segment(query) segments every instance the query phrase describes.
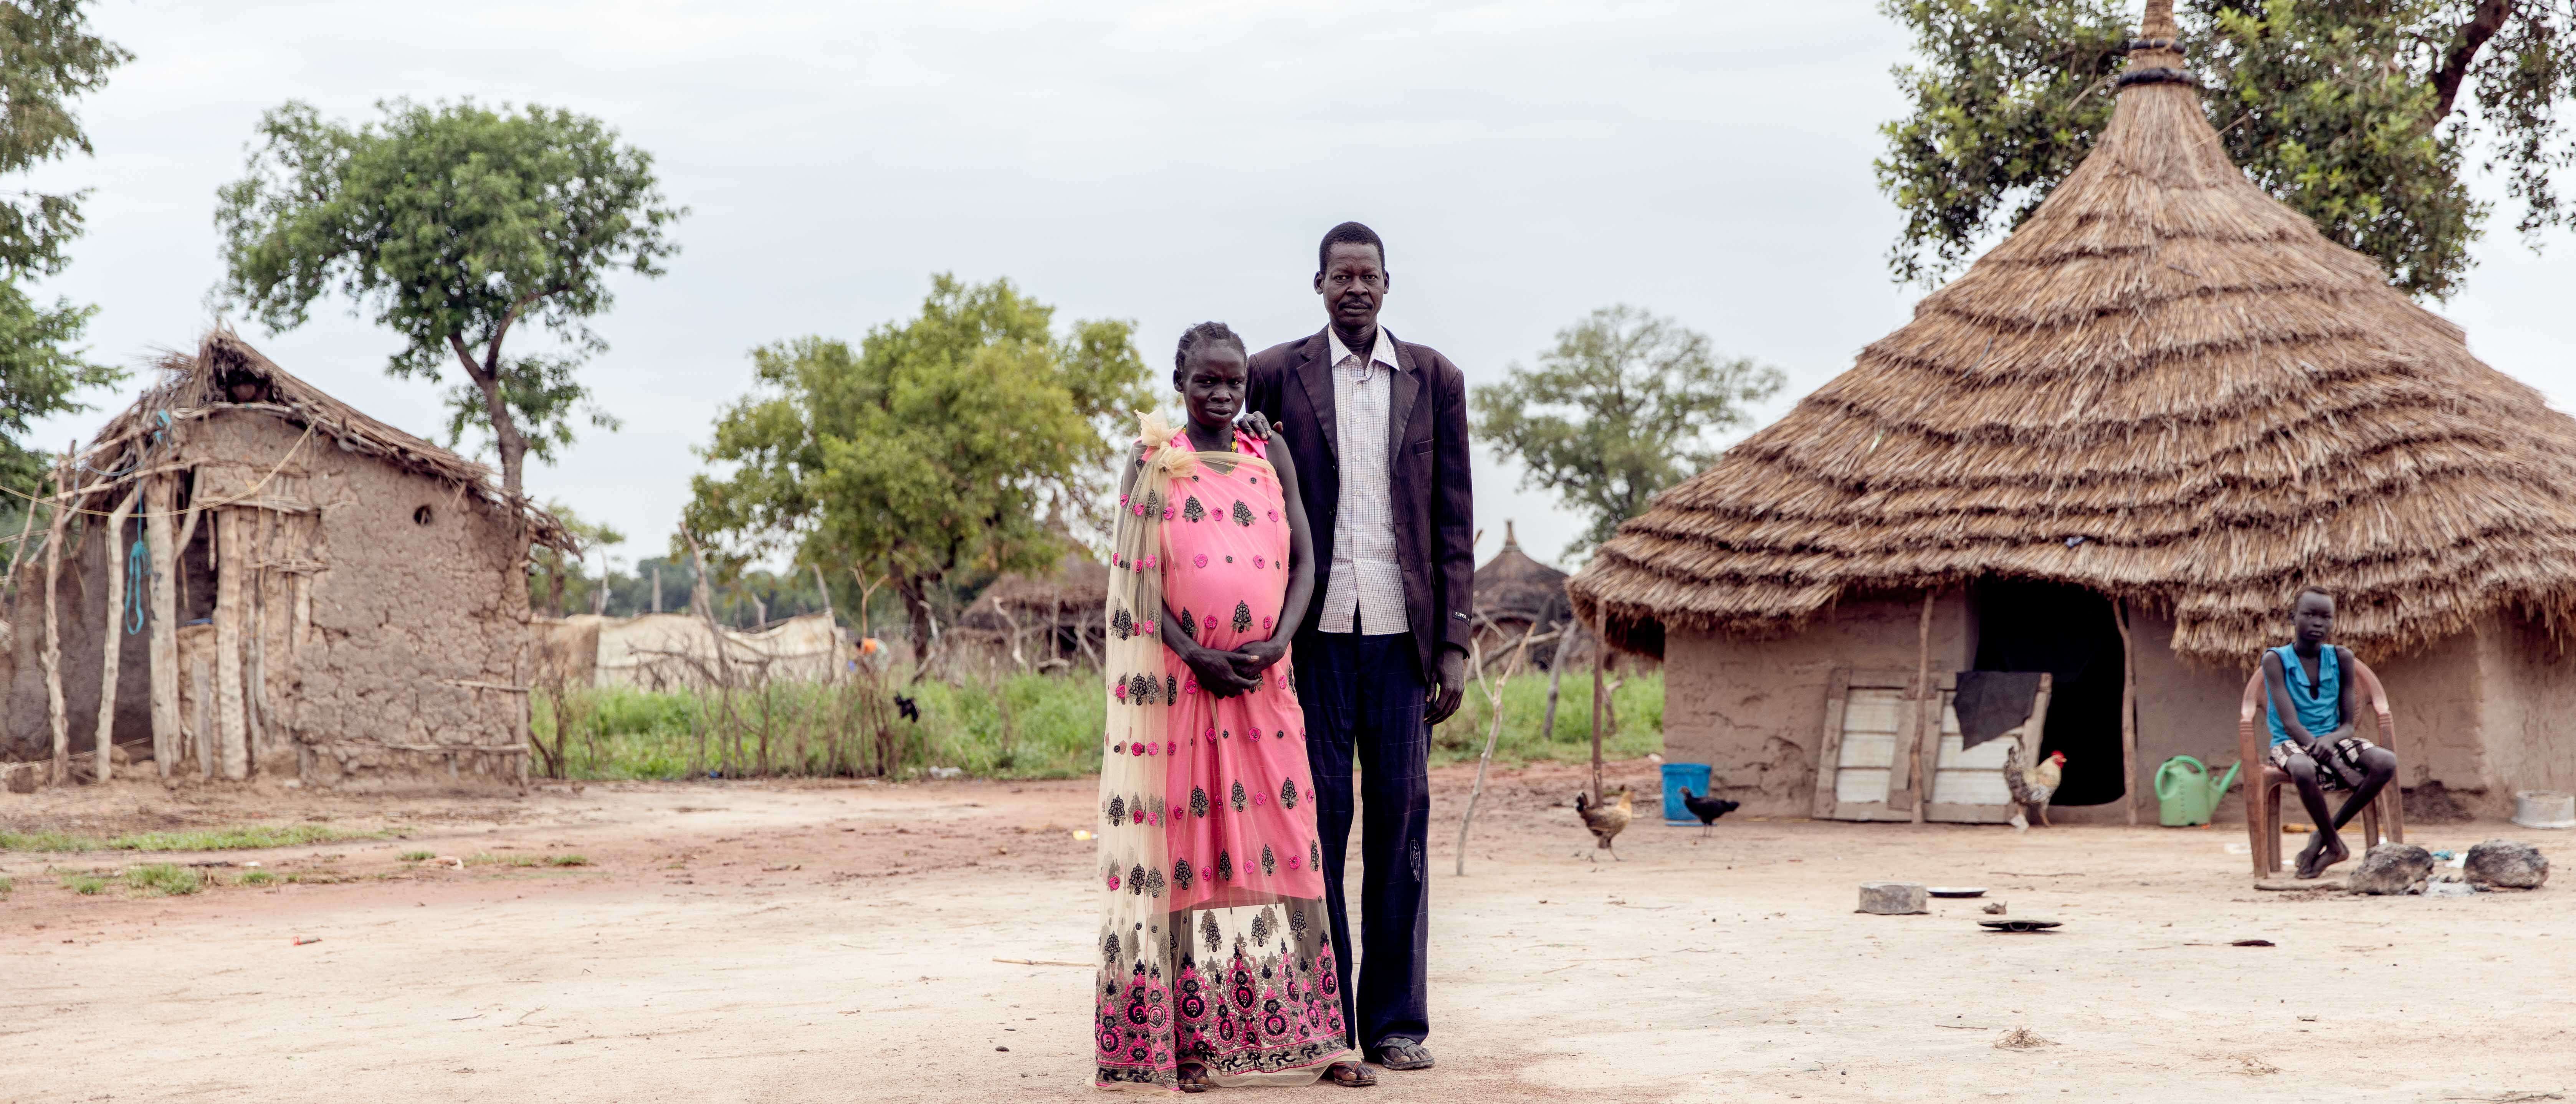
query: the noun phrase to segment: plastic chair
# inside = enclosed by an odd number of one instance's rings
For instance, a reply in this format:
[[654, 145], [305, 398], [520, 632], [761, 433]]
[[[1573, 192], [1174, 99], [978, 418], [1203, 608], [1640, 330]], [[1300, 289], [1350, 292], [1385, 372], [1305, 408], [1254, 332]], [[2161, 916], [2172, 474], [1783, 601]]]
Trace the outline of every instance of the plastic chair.
[[[2268, 762], [2269, 734], [2265, 710], [2265, 684], [2259, 663], [2244, 691], [2240, 707], [2239, 728], [2240, 757], [2246, 768], [2246, 822], [2254, 872], [2259, 879], [2278, 876], [2282, 861], [2280, 789], [2294, 784], [2286, 773]], [[2361, 854], [2380, 841], [2403, 842], [2402, 793], [2393, 779], [2361, 814], [2362, 830]], [[2374, 672], [2356, 657], [2351, 665], [2369, 708], [2375, 711], [2378, 731], [2374, 742], [2394, 753], [2399, 753], [2397, 732], [2384, 686]]]

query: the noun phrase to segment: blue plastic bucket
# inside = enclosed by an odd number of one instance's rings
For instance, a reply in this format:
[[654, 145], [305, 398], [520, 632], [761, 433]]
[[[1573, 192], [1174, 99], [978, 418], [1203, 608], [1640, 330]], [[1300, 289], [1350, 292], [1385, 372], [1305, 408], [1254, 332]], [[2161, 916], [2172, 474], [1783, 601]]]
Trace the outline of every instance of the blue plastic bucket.
[[1685, 786], [1701, 797], [1708, 797], [1712, 770], [1709, 764], [1667, 762], [1662, 765], [1664, 820], [1667, 825], [1698, 827], [1699, 821], [1683, 803], [1681, 791]]

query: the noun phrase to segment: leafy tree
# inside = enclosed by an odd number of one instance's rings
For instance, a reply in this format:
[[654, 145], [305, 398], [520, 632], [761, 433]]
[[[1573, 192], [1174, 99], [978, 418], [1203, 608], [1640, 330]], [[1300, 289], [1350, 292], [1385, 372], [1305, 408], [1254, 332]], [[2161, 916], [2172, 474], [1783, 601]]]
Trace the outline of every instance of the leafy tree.
[[[72, 398], [79, 388], [114, 384], [127, 376], [122, 370], [89, 362], [75, 346], [96, 310], [59, 299], [50, 307], [39, 304], [21, 286], [33, 279], [58, 273], [68, 262], [66, 247], [82, 230], [79, 202], [87, 192], [55, 193], [17, 191], [0, 194], [0, 482], [32, 489], [46, 463], [24, 446], [24, 435], [35, 418], [87, 409]], [[91, 33], [85, 0], [12, 0], [0, 8], [0, 154], [0, 173], [22, 172], [74, 152], [89, 154], [93, 147], [70, 106], [72, 99], [104, 87], [109, 73], [133, 57], [129, 52]]]
[[[386, 367], [391, 375], [439, 380], [452, 358], [467, 382], [448, 391], [451, 435], [471, 427], [491, 434], [509, 496], [521, 495], [524, 456], [548, 460], [572, 439], [571, 419], [580, 412], [594, 425], [614, 428], [576, 376], [578, 366], [607, 347], [587, 322], [613, 305], [608, 278], [621, 270], [653, 278], [676, 250], [665, 231], [686, 209], [666, 205], [647, 153], [619, 143], [616, 134], [596, 119], [545, 107], [495, 111], [467, 102], [426, 106], [396, 100], [380, 105], [384, 118], [357, 126], [325, 120], [309, 105], [291, 102], [264, 115], [245, 178], [220, 189], [217, 222], [224, 235], [228, 272], [218, 294], [279, 331], [303, 324], [314, 301], [335, 290], [407, 341]], [[505, 356], [504, 339], [522, 322], [553, 334], [569, 351]]]
[[736, 563], [783, 550], [836, 574], [888, 575], [907, 612], [916, 656], [928, 657], [933, 595], [947, 582], [992, 572], [1044, 570], [1064, 551], [1064, 518], [1090, 515], [1115, 465], [1111, 424], [1152, 401], [1128, 322], [1086, 321], [1057, 336], [1052, 311], [1003, 281], [971, 286], [941, 274], [915, 320], [875, 327], [856, 350], [840, 340], [809, 336], [754, 349], [755, 391], [720, 415], [706, 459], [732, 467], [730, 475], [699, 474], [683, 525], [706, 540]]
[[[2461, 179], [2471, 149], [2486, 151], [2483, 165], [2505, 177], [2525, 234], [2576, 221], [2550, 178], [2576, 155], [2576, 138], [2558, 112], [2576, 93], [2576, 8], [2532, 0], [2182, 0], [2179, 39], [2226, 150], [2257, 184], [2314, 220], [2327, 237], [2379, 259], [2395, 285], [2417, 295], [2447, 296], [2472, 263], [2467, 251], [2488, 211]], [[1918, 60], [1893, 71], [1913, 110], [1882, 128], [1890, 148], [1876, 164], [1878, 180], [1909, 220], [1888, 258], [1898, 278], [1931, 283], [1962, 266], [1986, 236], [2019, 224], [2085, 155], [2108, 120], [2136, 13], [2129, 0], [1882, 0], [1882, 11], [1913, 33]]]
[[1523, 466], [1522, 486], [1548, 488], [1592, 519], [1589, 527], [1566, 551], [1576, 556], [1612, 535], [1620, 523], [1645, 511], [1654, 494], [1714, 462], [1717, 450], [1711, 435], [1751, 425], [1751, 406], [1778, 393], [1784, 374], [1746, 358], [1716, 358], [1706, 336], [1634, 307], [1603, 308], [1558, 333], [1555, 347], [1540, 354], [1536, 370], [1513, 364], [1503, 382], [1476, 389], [1471, 399], [1478, 434], [1500, 459], [1518, 459]]

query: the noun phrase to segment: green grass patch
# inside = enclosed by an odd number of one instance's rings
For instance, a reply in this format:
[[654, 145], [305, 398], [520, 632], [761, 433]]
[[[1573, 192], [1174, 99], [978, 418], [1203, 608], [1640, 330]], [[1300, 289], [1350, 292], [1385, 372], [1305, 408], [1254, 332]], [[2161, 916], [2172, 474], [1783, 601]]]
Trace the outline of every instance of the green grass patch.
[[[777, 775], [847, 774], [863, 762], [873, 774], [874, 748], [858, 748], [855, 688], [782, 685], [734, 694], [733, 709], [748, 731], [738, 743], [706, 736], [720, 707], [714, 692], [652, 692], [623, 688], [576, 691], [566, 712], [577, 728], [564, 745], [567, 774], [580, 779], [677, 779], [716, 773], [763, 774], [758, 731], [770, 733], [766, 773]], [[918, 777], [929, 767], [957, 767], [970, 776], [1009, 779], [1082, 777], [1098, 772], [1105, 699], [1097, 675], [1026, 675], [954, 684], [932, 679], [912, 686], [890, 681], [888, 688], [915, 701], [920, 721], [896, 720], [898, 777]], [[1548, 682], [1545, 672], [1524, 671], [1505, 687], [1496, 759], [1508, 763], [1585, 760], [1590, 756], [1592, 688], [1589, 669], [1565, 672], [1552, 733], [1543, 738]], [[1624, 760], [1662, 751], [1664, 679], [1660, 671], [1625, 676], [1613, 694], [1616, 718], [1604, 755]], [[1433, 732], [1433, 763], [1471, 762], [1482, 752], [1491, 712], [1481, 687], [1469, 685], [1461, 711]], [[534, 728], [540, 740], [554, 740], [556, 704], [539, 694]]]
[[398, 857], [399, 861], [408, 862], [416, 862], [425, 861], [435, 857], [434, 852], [425, 850], [415, 850], [401, 853]]
[[200, 892], [205, 886], [204, 878], [198, 870], [167, 863], [139, 865], [126, 871], [122, 878], [129, 888], [150, 896], [190, 895]]
[[[723, 707], [714, 691], [650, 692], [622, 687], [575, 691], [562, 714], [573, 719], [573, 733], [563, 742], [566, 775], [587, 780], [676, 779], [717, 774], [810, 776], [877, 772], [874, 736], [863, 732], [858, 688], [790, 684], [734, 693], [731, 708], [740, 725], [716, 725]], [[920, 721], [894, 720], [896, 775], [913, 778], [932, 766], [960, 768], [971, 776], [1022, 779], [1078, 777], [1097, 773], [1106, 696], [1098, 676], [1019, 675], [955, 685], [933, 679], [910, 685], [890, 680], [888, 690], [914, 700]], [[553, 747], [557, 730], [557, 702], [538, 694], [532, 731], [540, 742]]]
[[488, 853], [477, 853], [466, 857], [463, 861], [468, 866], [487, 866], [532, 867], [542, 865], [545, 860], [539, 856], [527, 855], [496, 855]]
[[257, 887], [270, 885], [275, 883], [279, 880], [277, 875], [270, 871], [263, 869], [256, 869], [245, 872], [238, 880], [239, 885], [247, 887]]
[[550, 856], [545, 860], [547, 865], [561, 867], [577, 867], [590, 865], [590, 861], [584, 856], [576, 854]]
[[107, 838], [88, 837], [50, 831], [28, 833], [0, 832], [0, 851], [65, 852], [122, 850], [168, 852], [192, 852], [266, 848], [352, 840], [385, 838], [389, 833], [382, 831], [354, 831], [313, 824], [281, 825], [245, 825], [211, 829], [126, 834]]
[[104, 892], [109, 884], [109, 878], [93, 874], [72, 874], [63, 877], [61, 883], [63, 887], [81, 895], [96, 895]]
[[[1506, 763], [1588, 760], [1591, 753], [1592, 717], [1592, 684], [1589, 669], [1567, 670], [1562, 680], [1552, 736], [1544, 739], [1548, 673], [1524, 671], [1505, 685], [1502, 702], [1503, 723], [1496, 741], [1495, 760]], [[1604, 746], [1604, 757], [1619, 759], [1635, 758], [1662, 751], [1664, 684], [1661, 672], [1627, 675], [1610, 696], [1618, 720]], [[1458, 713], [1434, 730], [1431, 759], [1434, 764], [1474, 762], [1483, 750], [1493, 712], [1482, 687], [1471, 682]]]
[[0, 898], [5, 898], [14, 892], [15, 886], [14, 879], [0, 875]]

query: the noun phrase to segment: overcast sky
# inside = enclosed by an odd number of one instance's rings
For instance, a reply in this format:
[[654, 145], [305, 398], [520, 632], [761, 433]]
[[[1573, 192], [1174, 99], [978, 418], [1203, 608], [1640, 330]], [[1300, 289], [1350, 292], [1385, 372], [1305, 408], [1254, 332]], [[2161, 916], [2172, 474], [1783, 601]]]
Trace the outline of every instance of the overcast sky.
[[[1878, 126], [1902, 110], [1887, 74], [1905, 43], [1867, 0], [1797, 3], [970, 3], [516, 2], [201, 4], [104, 0], [97, 25], [137, 57], [81, 109], [98, 154], [44, 170], [40, 183], [91, 187], [88, 234], [51, 290], [99, 307], [92, 352], [121, 362], [196, 340], [220, 269], [212, 217], [216, 187], [238, 176], [260, 112], [294, 98], [348, 120], [390, 97], [546, 104], [598, 115], [655, 157], [670, 199], [690, 207], [666, 278], [623, 280], [599, 330], [613, 346], [585, 375], [624, 428], [588, 432], [555, 467], [531, 466], [530, 490], [627, 532], [619, 560], [658, 553], [674, 526], [714, 413], [748, 386], [747, 349], [804, 333], [850, 338], [913, 314], [936, 271], [978, 281], [1007, 276], [1069, 318], [1133, 319], [1147, 362], [1160, 365], [1187, 324], [1219, 318], [1261, 346], [1314, 332], [1323, 314], [1308, 285], [1317, 237], [1343, 218], [1367, 221], [1389, 241], [1389, 328], [1447, 353], [1476, 385], [1535, 355], [1558, 329], [1600, 305], [1633, 303], [1710, 334], [1719, 349], [1783, 367], [1792, 382], [1764, 419], [1849, 365], [1856, 350], [1903, 322], [1920, 291], [1891, 284], [1882, 259], [1900, 220], [1871, 182]], [[2501, 211], [2462, 293], [2443, 306], [2489, 363], [2540, 387], [2563, 409], [2576, 394], [2567, 288], [2576, 241], [2526, 249]], [[274, 361], [379, 417], [433, 437], [442, 424], [434, 387], [383, 376], [395, 339], [343, 310], [321, 306], [308, 326], [278, 335], [237, 323]], [[1477, 511], [1488, 556], [1511, 518], [1533, 553], [1554, 561], [1582, 522], [1478, 448]], [[133, 390], [41, 424], [40, 447], [88, 435]]]

